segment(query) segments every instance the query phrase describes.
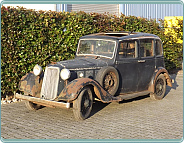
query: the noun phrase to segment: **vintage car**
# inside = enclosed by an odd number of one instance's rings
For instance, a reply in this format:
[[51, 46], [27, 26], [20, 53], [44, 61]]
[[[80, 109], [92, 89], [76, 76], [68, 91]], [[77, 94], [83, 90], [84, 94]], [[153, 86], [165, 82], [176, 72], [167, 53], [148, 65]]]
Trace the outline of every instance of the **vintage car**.
[[159, 37], [155, 35], [146, 33], [126, 32], [111, 32], [107, 33], [100, 33], [87, 35], [80, 38], [79, 41], [75, 59], [52, 63], [47, 66], [46, 67], [44, 72], [39, 65], [35, 65], [33, 71], [23, 76], [19, 84], [19, 90], [24, 92], [24, 95], [16, 92], [16, 98], [26, 100], [26, 107], [31, 110], [37, 110], [42, 106], [68, 108], [73, 107], [73, 112], [76, 119], [81, 120], [88, 118], [92, 109], [93, 100], [97, 99], [104, 103], [117, 102], [149, 94], [152, 99], [157, 100], [164, 98], [166, 89], [166, 85], [172, 86], [171, 79], [167, 71], [164, 67], [164, 60], [162, 43]]

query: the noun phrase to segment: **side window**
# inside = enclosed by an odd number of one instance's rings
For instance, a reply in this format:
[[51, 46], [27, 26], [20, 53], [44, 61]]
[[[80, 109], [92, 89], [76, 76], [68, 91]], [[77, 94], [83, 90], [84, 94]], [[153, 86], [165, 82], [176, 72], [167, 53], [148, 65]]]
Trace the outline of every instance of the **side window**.
[[162, 45], [161, 41], [160, 40], [156, 40], [155, 51], [156, 57], [158, 55], [162, 55], [163, 54]]
[[119, 50], [119, 56], [120, 60], [122, 58], [133, 58], [137, 57], [136, 46], [136, 41], [132, 40], [130, 41], [123, 41], [120, 43]]
[[144, 40], [140, 40], [140, 56], [143, 57], [150, 57], [154, 55], [153, 48], [154, 50], [153, 46], [154, 48], [153, 44], [154, 46], [153, 40], [149, 39], [142, 39]]

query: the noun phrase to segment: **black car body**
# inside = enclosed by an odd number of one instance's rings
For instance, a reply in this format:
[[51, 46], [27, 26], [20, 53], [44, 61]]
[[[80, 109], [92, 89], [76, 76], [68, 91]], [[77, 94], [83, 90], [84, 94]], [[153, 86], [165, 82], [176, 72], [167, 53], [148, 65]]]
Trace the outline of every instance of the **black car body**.
[[24, 95], [16, 93], [16, 97], [22, 99], [27, 100], [26, 105], [29, 109], [34, 110], [39, 109], [41, 105], [44, 106], [70, 108], [71, 103], [73, 105], [73, 109], [76, 119], [86, 119], [90, 114], [92, 107], [94, 97], [105, 103], [116, 101], [120, 101], [133, 98], [144, 95], [150, 94], [151, 98], [156, 100], [164, 98], [166, 87], [166, 85], [172, 86], [170, 77], [167, 71], [164, 67], [164, 60], [162, 43], [159, 37], [153, 34], [141, 33], [119, 32], [113, 32], [109, 33], [98, 33], [80, 37], [75, 59], [72, 60], [62, 61], [56, 63], [52, 63], [47, 66], [44, 72], [42, 71], [40, 66], [36, 65], [33, 72], [27, 74], [20, 80], [19, 87], [20, 91], [24, 91]]

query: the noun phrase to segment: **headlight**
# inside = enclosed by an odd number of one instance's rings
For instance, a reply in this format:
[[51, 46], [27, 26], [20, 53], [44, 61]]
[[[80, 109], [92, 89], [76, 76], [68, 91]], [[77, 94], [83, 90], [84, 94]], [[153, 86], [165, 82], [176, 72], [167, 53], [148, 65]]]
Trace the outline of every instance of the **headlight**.
[[33, 69], [33, 73], [37, 76], [41, 74], [42, 70], [42, 67], [37, 64], [36, 64]]
[[69, 79], [71, 74], [69, 70], [67, 69], [62, 69], [60, 75], [63, 80], [65, 80]]

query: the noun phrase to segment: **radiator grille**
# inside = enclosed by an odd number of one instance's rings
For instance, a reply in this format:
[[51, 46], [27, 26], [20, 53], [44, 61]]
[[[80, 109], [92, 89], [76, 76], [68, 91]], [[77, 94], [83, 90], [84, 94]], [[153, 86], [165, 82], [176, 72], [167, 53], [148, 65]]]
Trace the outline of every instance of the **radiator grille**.
[[52, 100], [56, 98], [58, 89], [59, 75], [59, 68], [55, 67], [46, 67], [46, 68], [43, 81], [41, 92], [41, 98]]

